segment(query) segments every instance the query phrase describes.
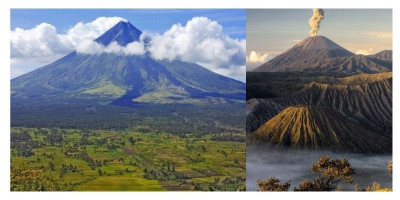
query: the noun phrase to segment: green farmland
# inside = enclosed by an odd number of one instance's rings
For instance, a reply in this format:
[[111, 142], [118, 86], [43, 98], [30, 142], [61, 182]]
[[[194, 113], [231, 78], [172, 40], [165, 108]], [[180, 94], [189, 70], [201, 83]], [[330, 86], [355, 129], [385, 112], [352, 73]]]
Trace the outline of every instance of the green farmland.
[[227, 139], [223, 140], [220, 138], [233, 138], [232, 134], [207, 135], [199, 137], [191, 135], [178, 136], [165, 133], [143, 133], [131, 130], [119, 131], [91, 130], [56, 129], [11, 128], [11, 190], [16, 191], [147, 191], [179, 190], [230, 191], [245, 190], [245, 164], [246, 160], [245, 151], [245, 143]]

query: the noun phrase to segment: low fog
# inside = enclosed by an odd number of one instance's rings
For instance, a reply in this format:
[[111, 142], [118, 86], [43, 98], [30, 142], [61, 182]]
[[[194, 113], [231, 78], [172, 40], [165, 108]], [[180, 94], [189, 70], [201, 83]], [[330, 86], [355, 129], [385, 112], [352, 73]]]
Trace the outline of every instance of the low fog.
[[313, 180], [316, 176], [311, 171], [311, 165], [318, 160], [321, 155], [326, 155], [333, 159], [343, 158], [348, 159], [352, 167], [356, 169], [356, 173], [353, 177], [354, 181], [353, 184], [341, 183], [339, 184], [344, 191], [354, 191], [355, 184], [359, 183], [359, 188], [369, 186], [371, 186], [374, 181], [379, 183], [383, 187], [392, 187], [392, 177], [387, 170], [387, 162], [393, 159], [391, 155], [368, 155], [344, 153], [337, 153], [326, 151], [299, 151], [278, 149], [274, 149], [266, 147], [254, 146], [248, 146], [246, 155], [247, 159], [246, 163], [247, 179], [246, 187], [247, 191], [253, 191], [257, 190], [257, 180], [259, 179], [264, 180], [272, 176], [278, 178], [281, 182], [285, 182], [291, 180], [291, 186], [289, 190], [293, 191], [294, 187], [300, 184], [305, 179]]

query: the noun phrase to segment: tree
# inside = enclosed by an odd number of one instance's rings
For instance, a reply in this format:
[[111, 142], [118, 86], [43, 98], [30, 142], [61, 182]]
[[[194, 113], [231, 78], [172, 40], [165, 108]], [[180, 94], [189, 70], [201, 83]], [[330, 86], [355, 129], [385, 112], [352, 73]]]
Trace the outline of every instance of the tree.
[[258, 180], [257, 183], [259, 189], [257, 190], [262, 191], [288, 191], [290, 186], [290, 181], [288, 182], [281, 183], [280, 180], [274, 177], [271, 177], [266, 180], [267, 181]]
[[102, 176], [103, 174], [102, 170], [99, 168], [98, 171], [99, 176]]
[[303, 180], [303, 182], [298, 186], [294, 188], [294, 191], [330, 191], [334, 189], [336, 187], [333, 187], [330, 185], [326, 183], [320, 179], [318, 178], [313, 181], [311, 181], [307, 179]]
[[49, 162], [49, 169], [50, 171], [54, 171], [55, 169], [55, 164], [53, 162]]
[[393, 190], [390, 188], [381, 188], [380, 184], [376, 182], [373, 182], [372, 186], [368, 186], [365, 188], [358, 188], [358, 184], [356, 184], [355, 189], [356, 191], [360, 191], [375, 192], [390, 192]]
[[172, 172], [175, 172], [175, 165], [173, 161], [172, 163], [172, 170], [171, 168]]
[[19, 146], [20, 151], [21, 155], [21, 156], [25, 157], [29, 157], [35, 154], [32, 151], [32, 147], [30, 146], [26, 143], [21, 143]]
[[135, 141], [133, 137], [131, 135], [128, 140], [132, 146], [133, 145], [135, 144]]
[[355, 169], [351, 167], [351, 166], [347, 159], [340, 159], [332, 160], [327, 156], [321, 156], [319, 160], [312, 164], [311, 168], [312, 172], [318, 176], [314, 181], [304, 180], [299, 186], [295, 187], [294, 191], [331, 191], [335, 189], [338, 189], [337, 186], [340, 181], [351, 183], [354, 181], [352, 177], [355, 173]]
[[82, 138], [81, 136], [80, 144], [83, 146], [85, 146], [89, 144], [88, 135], [89, 134], [83, 134]]
[[50, 134], [46, 136], [46, 140], [53, 146], [56, 143], [61, 143], [63, 140], [63, 133], [58, 131], [59, 130], [54, 128], [52, 129], [51, 130], [51, 134]]
[[206, 147], [203, 145], [201, 145], [202, 151], [205, 152], [206, 152]]
[[[373, 182], [372, 186], [368, 186], [365, 188], [359, 188], [359, 186], [357, 183], [355, 186], [355, 190], [358, 191], [365, 191], [376, 192], [374, 191], [383, 192], [389, 192], [393, 190], [390, 188], [382, 188], [380, 184], [377, 182]], [[389, 161], [387, 164], [388, 173], [391, 174], [392, 174], [392, 161]]]

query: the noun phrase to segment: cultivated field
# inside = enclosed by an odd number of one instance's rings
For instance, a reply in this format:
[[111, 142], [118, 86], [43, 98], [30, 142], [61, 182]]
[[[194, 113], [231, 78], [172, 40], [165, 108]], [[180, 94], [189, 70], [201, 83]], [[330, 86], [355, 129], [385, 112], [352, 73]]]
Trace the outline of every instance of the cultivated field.
[[197, 137], [190, 135], [178, 136], [165, 133], [143, 133], [131, 130], [119, 131], [91, 130], [54, 129], [11, 128], [11, 190], [38, 190], [111, 191], [186, 190], [245, 190], [245, 165], [246, 159], [244, 142], [231, 141], [225, 138], [235, 138], [230, 133]]

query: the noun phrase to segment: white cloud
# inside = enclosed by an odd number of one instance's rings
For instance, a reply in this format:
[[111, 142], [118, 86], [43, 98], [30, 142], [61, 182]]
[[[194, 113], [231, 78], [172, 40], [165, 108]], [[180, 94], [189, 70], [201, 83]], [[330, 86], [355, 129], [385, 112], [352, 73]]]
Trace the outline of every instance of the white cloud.
[[11, 31], [11, 58], [27, 58], [47, 56], [52, 56], [55, 54], [65, 53], [66, 52], [73, 48], [73, 45], [66, 40], [65, 39], [66, 36], [57, 34], [56, 27], [46, 23], [42, 23], [31, 29], [25, 30], [17, 27], [14, 31]]
[[99, 54], [103, 52], [103, 48], [105, 48], [100, 44], [99, 43], [92, 41], [94, 40], [85, 40], [78, 44], [76, 48], [77, 53], [88, 54]]
[[77, 46], [81, 41], [86, 40], [93, 40], [95, 39], [104, 33], [111, 28], [116, 24], [121, 21], [127, 21], [126, 19], [119, 17], [100, 17], [95, 20], [91, 22], [85, 23], [80, 22], [78, 23], [70, 29], [68, 30], [67, 35], [68, 38], [74, 46]]
[[355, 53], [357, 54], [368, 55], [370, 54], [368, 50], [362, 49], [363, 50], [359, 50]]
[[31, 29], [25, 29], [17, 28], [11, 31], [10, 44], [11, 42], [11, 58], [14, 63], [27, 61], [47, 63], [53, 61], [55, 57], [59, 57], [71, 52], [79, 45], [83, 43], [88, 44], [88, 41], [95, 39], [120, 21], [126, 21], [125, 19], [118, 17], [100, 17], [93, 21], [86, 23], [79, 22], [68, 30], [66, 34], [59, 34], [53, 25], [46, 23], [42, 23]]
[[132, 54], [135, 55], [141, 55], [145, 54], [145, 52], [144, 43], [142, 42], [131, 42], [133, 43], [129, 43], [123, 50], [123, 54], [132, 55]]
[[368, 48], [370, 49], [360, 49], [356, 51], [356, 54], [368, 55], [372, 54], [373, 48]]
[[173, 25], [169, 30], [162, 34], [155, 34], [151, 35], [151, 40], [148, 50], [154, 59], [168, 59], [170, 60], [178, 58], [182, 59], [184, 61], [198, 63], [215, 72], [220, 73], [226, 76], [231, 76], [245, 64], [245, 58], [246, 40], [233, 39], [222, 33], [223, 28], [220, 24], [205, 17], [195, 17], [187, 22], [185, 26], [178, 24]]
[[368, 32], [363, 34], [367, 35], [372, 36], [379, 38], [392, 39], [392, 32]]
[[249, 56], [246, 56], [246, 62], [255, 63], [264, 63], [268, 61], [273, 58], [273, 56], [267, 53], [263, 54], [259, 52], [253, 51], [251, 51]]
[[264, 53], [255, 51], [251, 51], [249, 55], [246, 56], [246, 66], [247, 66], [246, 70], [249, 71], [253, 70], [254, 69], [267, 62], [275, 57], [275, 53]]
[[216, 71], [215, 72], [222, 75], [227, 76], [240, 81], [245, 82], [246, 82], [246, 65], [241, 65], [243, 66], [232, 66], [229, 68], [222, 68], [216, 69]]
[[76, 49], [77, 53], [86, 54], [96, 54], [107, 53], [111, 53], [119, 55], [141, 55], [145, 54], [144, 42], [136, 42], [128, 43], [126, 47], [122, 46], [121, 46], [116, 42], [115, 41], [111, 43], [107, 46], [105, 46], [96, 42], [92, 40], [86, 40], [82, 42], [76, 47]]

